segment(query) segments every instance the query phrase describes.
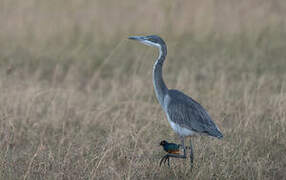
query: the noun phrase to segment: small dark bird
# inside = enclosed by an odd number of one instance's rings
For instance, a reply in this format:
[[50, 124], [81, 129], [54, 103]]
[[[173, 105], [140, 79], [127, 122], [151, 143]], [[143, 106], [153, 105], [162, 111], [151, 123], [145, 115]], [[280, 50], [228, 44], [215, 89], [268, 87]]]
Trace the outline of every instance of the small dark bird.
[[166, 152], [173, 154], [180, 154], [180, 145], [173, 143], [168, 143], [168, 142], [164, 140], [160, 142], [160, 144]]
[[[168, 143], [168, 142], [164, 140], [160, 142], [160, 145], [163, 147], [164, 151], [165, 151], [170, 154], [180, 154], [180, 145], [173, 143]], [[168, 161], [168, 166], [170, 166], [169, 160], [169, 156], [168, 155], [164, 155], [166, 156], [163, 156], [160, 162], [160, 167], [162, 163], [164, 160], [164, 165], [166, 162], [167, 159]]]

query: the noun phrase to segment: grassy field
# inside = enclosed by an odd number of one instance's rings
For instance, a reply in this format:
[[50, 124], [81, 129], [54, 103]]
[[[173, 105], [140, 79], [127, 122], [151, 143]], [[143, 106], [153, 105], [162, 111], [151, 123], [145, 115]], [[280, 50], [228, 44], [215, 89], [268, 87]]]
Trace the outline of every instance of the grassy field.
[[[52, 0], [47, 1], [29, 0], [0, 0], [0, 179], [171, 179], [286, 179], [286, 172], [286, 35], [286, 4], [284, 0], [269, 1], [265, 0], [240, 1], [228, 0], [198, 2], [194, 0], [186, 1], [154, 0], [141, 1], [89, 0], [78, 1]], [[155, 49], [127, 40], [128, 35], [158, 34], [166, 40], [168, 47], [168, 56], [164, 66], [164, 77], [168, 87], [179, 89], [191, 96], [203, 105], [224, 134], [223, 140], [206, 137], [197, 137], [193, 139], [195, 155], [195, 165], [191, 171], [188, 161], [171, 159], [171, 169], [166, 166], [159, 167], [160, 158], [165, 154], [159, 144], [162, 139], [179, 143], [179, 139], [170, 127], [155, 97], [152, 82], [152, 66], [157, 55]]]

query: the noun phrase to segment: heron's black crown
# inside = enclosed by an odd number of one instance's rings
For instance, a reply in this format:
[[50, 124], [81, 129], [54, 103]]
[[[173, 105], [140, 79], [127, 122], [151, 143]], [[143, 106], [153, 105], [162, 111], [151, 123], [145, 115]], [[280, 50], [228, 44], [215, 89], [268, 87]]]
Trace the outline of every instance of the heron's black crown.
[[164, 46], [166, 45], [163, 39], [160, 37], [156, 35], [150, 35], [146, 36], [130, 36], [129, 39], [141, 41], [148, 41], [153, 43], [158, 44], [162, 46], [162, 45]]
[[161, 44], [165, 45], [165, 44], [164, 40], [160, 37], [156, 35], [151, 35], [149, 36], [145, 36], [146, 38], [146, 40], [148, 40], [152, 42], [158, 44], [160, 44], [163, 45]]

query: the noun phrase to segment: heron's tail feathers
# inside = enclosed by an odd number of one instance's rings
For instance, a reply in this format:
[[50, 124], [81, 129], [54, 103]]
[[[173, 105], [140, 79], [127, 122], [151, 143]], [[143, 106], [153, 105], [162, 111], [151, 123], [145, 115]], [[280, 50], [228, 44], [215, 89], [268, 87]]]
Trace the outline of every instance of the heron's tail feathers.
[[213, 129], [209, 131], [208, 132], [209, 135], [215, 137], [219, 139], [222, 139], [223, 137], [223, 135], [218, 128], [214, 128], [216, 129]]

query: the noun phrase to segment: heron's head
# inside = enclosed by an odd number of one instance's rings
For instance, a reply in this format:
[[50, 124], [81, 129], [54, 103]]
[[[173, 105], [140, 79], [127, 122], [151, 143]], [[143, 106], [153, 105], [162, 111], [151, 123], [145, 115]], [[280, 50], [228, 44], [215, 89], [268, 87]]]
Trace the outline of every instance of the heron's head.
[[149, 36], [130, 36], [129, 39], [138, 41], [144, 44], [155, 47], [159, 48], [163, 46], [165, 46], [165, 41], [164, 43], [163, 39], [156, 35], [151, 35]]

